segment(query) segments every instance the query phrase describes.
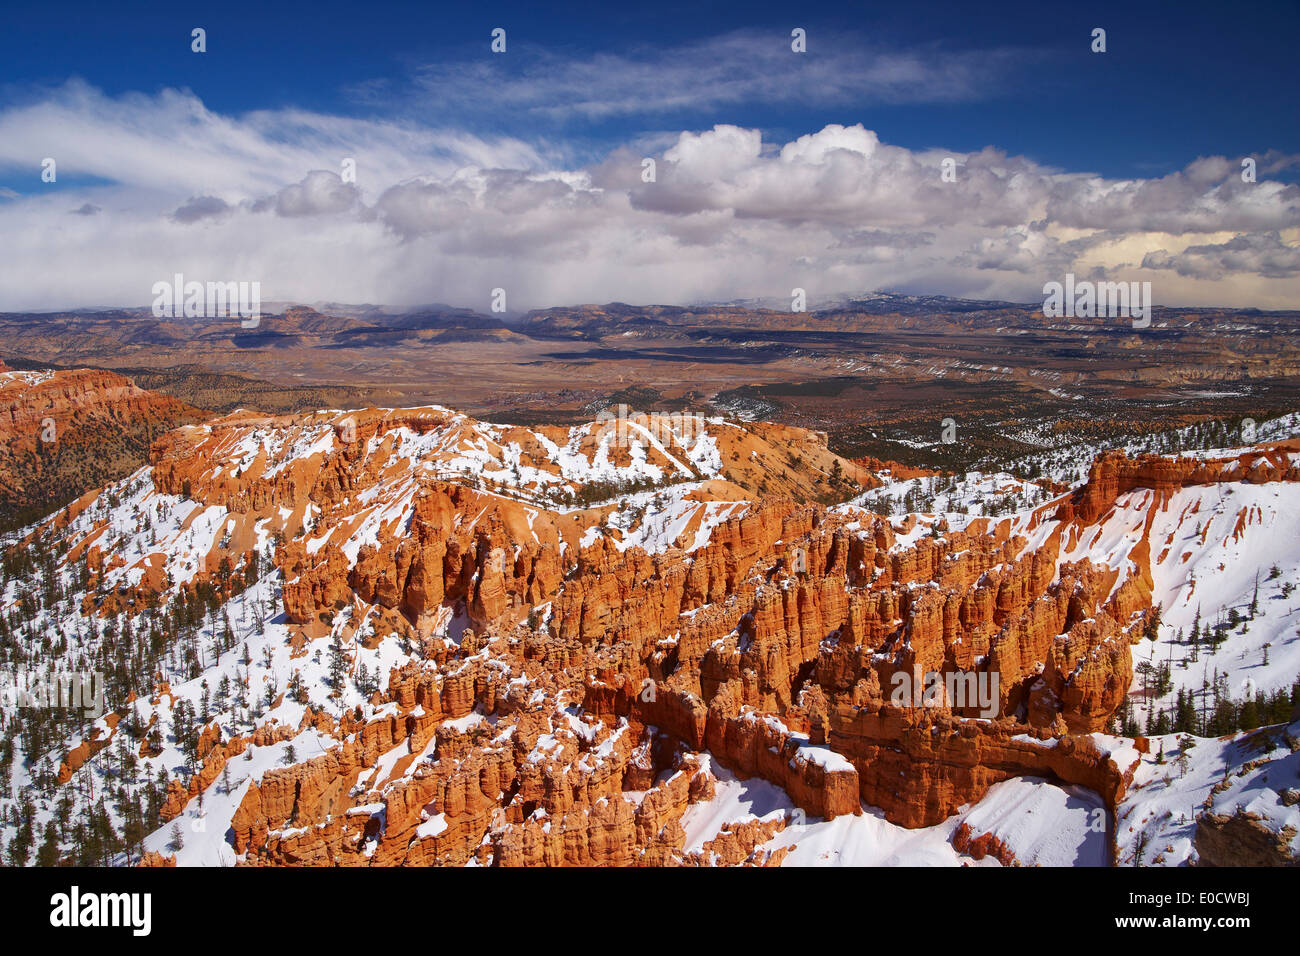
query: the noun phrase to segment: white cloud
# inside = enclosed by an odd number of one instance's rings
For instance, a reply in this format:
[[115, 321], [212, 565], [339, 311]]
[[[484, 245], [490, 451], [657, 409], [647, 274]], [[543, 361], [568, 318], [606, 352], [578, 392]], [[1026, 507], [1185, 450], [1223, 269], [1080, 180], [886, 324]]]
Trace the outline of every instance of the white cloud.
[[[990, 147], [970, 154], [894, 147], [861, 125], [829, 125], [784, 143], [765, 141], [760, 131], [727, 125], [677, 133], [656, 150], [657, 181], [641, 182], [644, 141], [614, 149], [592, 165], [576, 167], [551, 145], [436, 128], [288, 110], [229, 116], [214, 113], [188, 91], [110, 97], [77, 82], [0, 113], [0, 169], [12, 176], [28, 169], [34, 185], [0, 205], [0, 308], [14, 310], [98, 304], [144, 305], [153, 283], [178, 271], [197, 278], [259, 280], [264, 300], [383, 302], [394, 305], [439, 301], [486, 309], [492, 287], [505, 287], [513, 309], [592, 301], [677, 302], [787, 294], [794, 285], [827, 294], [888, 286], [1030, 301], [1064, 271], [1159, 279], [1161, 302], [1288, 306], [1300, 299], [1294, 229], [1300, 224], [1298, 189], [1266, 178], [1292, 158], [1264, 158], [1259, 184], [1241, 184], [1237, 161], [1208, 156], [1160, 179], [1122, 181], [1053, 169]], [[42, 187], [34, 159], [56, 156], [61, 176], [94, 177], [95, 185]], [[337, 170], [348, 156], [356, 160], [357, 183], [343, 182]], [[941, 181], [941, 162], [956, 160], [957, 182]], [[97, 215], [68, 216], [77, 209], [99, 208]]]
[[1163, 249], [1150, 253], [1144, 259], [1142, 266], [1153, 269], [1174, 269], [1179, 275], [1204, 279], [1217, 280], [1233, 273], [1253, 274], [1273, 278], [1300, 276], [1300, 245], [1284, 243], [1277, 232], [1254, 235], [1238, 235], [1225, 242], [1191, 245], [1175, 255]]
[[354, 208], [360, 204], [360, 194], [355, 184], [343, 182], [340, 174], [325, 170], [313, 170], [300, 182], [284, 187], [275, 198], [274, 209], [278, 215], [288, 217], [313, 216], [342, 213]]

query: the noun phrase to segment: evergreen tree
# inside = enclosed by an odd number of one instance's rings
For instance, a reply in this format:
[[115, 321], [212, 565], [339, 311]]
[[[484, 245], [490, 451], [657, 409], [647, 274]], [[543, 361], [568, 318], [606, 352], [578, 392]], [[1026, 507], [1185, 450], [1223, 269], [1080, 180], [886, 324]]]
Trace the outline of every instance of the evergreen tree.
[[[1154, 731], [1156, 735], [1164, 735], [1171, 732], [1171, 723], [1169, 715], [1165, 709], [1161, 709], [1155, 723], [1155, 729]], [[1162, 744], [1162, 755], [1163, 753], [1163, 742]]]
[[59, 865], [61, 857], [58, 827], [53, 820], [46, 824], [43, 841], [36, 858], [36, 865], [40, 867], [53, 867]]
[[1248, 695], [1243, 701], [1239, 711], [1238, 724], [1239, 729], [1252, 730], [1260, 726], [1258, 698], [1253, 695]]
[[335, 633], [329, 647], [329, 680], [333, 691], [331, 696], [341, 696], [348, 671], [349, 662], [342, 643], [341, 635]]

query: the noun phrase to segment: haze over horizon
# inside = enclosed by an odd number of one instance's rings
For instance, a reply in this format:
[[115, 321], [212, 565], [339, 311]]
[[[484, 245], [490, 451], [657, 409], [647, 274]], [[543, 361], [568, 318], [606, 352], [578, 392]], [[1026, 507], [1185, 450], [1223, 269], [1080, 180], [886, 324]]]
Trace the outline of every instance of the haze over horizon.
[[[397, 305], [380, 302], [354, 302], [282, 300], [269, 300], [261, 302], [261, 315], [274, 315], [290, 308], [306, 308], [326, 314], [380, 314], [396, 318], [426, 312], [467, 312], [482, 318], [495, 318], [509, 326], [531, 314], [570, 310], [624, 307], [631, 309], [667, 309], [700, 310], [712, 308], [733, 308], [756, 311], [789, 312], [789, 297], [771, 296], [761, 298], [705, 299], [686, 302], [643, 301], [633, 302], [614, 300], [603, 302], [556, 302], [525, 309], [516, 309], [494, 314], [490, 309], [439, 302], [419, 302]], [[832, 292], [810, 297], [805, 311], [811, 314], [844, 310], [855, 304], [866, 305], [874, 300], [879, 311], [890, 301], [929, 300], [967, 303], [992, 307], [1036, 309], [1042, 306], [1042, 296], [1021, 301], [921, 293], [903, 293], [888, 288], [853, 292]], [[151, 310], [149, 302], [117, 305], [89, 304], [16, 311], [9, 314], [56, 315]], [[1300, 314], [1300, 308], [1274, 308], [1213, 303], [1193, 306], [1172, 306], [1155, 301], [1154, 309], [1172, 308], [1184, 311], [1290, 312]], [[210, 317], [204, 316], [194, 319], [202, 322]]]

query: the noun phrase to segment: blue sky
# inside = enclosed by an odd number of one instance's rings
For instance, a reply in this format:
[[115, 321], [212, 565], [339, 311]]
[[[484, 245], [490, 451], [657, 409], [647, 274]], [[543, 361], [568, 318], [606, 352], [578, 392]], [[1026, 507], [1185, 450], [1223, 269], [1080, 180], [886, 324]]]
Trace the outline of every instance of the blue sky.
[[[811, 54], [829, 51], [866, 64], [875, 50], [914, 49], [943, 54], [1007, 54], [995, 87], [957, 102], [793, 104], [750, 100], [702, 110], [687, 108], [561, 124], [564, 135], [599, 145], [672, 120], [681, 126], [735, 123], [793, 136], [830, 122], [863, 122], [888, 141], [915, 149], [938, 144], [974, 151], [990, 143], [1050, 165], [1111, 175], [1145, 175], [1177, 169], [1195, 155], [1248, 153], [1268, 148], [1300, 152], [1300, 79], [1295, 66], [1295, 42], [1300, 33], [1300, 4], [1292, 3], [847, 3], [671, 3], [639, 4], [570, 3], [555, 11], [537, 3], [357, 3], [328, 0], [306, 7], [258, 2], [105, 4], [100, 2], [13, 5], [0, 42], [7, 98], [24, 95], [24, 84], [52, 85], [76, 75], [111, 94], [188, 86], [212, 109], [233, 112], [291, 106], [356, 115], [376, 110], [416, 110], [412, 79], [427, 63], [480, 61], [494, 26], [507, 28], [510, 54], [491, 63], [506, 75], [520, 75], [543, 54], [581, 59], [603, 54], [645, 57], [741, 30], [767, 32], [780, 44], [794, 25], [809, 30]], [[462, 104], [433, 98], [428, 103], [454, 122], [528, 132], [543, 124], [528, 115], [503, 115], [487, 121]], [[209, 30], [209, 56], [192, 56], [187, 39], [193, 25]], [[1109, 30], [1106, 55], [1092, 55], [1087, 39], [1095, 25]], [[377, 103], [361, 91], [379, 81], [398, 98]]]
[[[1300, 147], [1294, 43], [1300, 32], [1300, 4], [970, 4], [568, 4], [560, 11], [529, 4], [327, 3], [308, 6], [248, 3], [24, 5], [7, 11], [0, 53], [0, 223], [27, 230], [50, 224], [38, 253], [93, 265], [72, 290], [53, 273], [17, 289], [0, 282], [0, 308], [123, 300], [181, 244], [193, 269], [262, 272], [284, 297], [313, 298], [310, 277], [325, 279], [319, 298], [476, 302], [478, 283], [515, 284], [527, 306], [567, 294], [631, 299], [659, 289], [678, 299], [771, 293], [751, 286], [773, 273], [841, 291], [887, 284], [967, 295], [1026, 295], [1061, 268], [1159, 271], [1170, 300], [1284, 304], [1296, 291], [1297, 170]], [[388, 258], [349, 287], [329, 263], [316, 272], [285, 251], [292, 222], [355, 263], [355, 246]], [[727, 284], [693, 274], [669, 283], [675, 246], [688, 266], [702, 245], [724, 260], [756, 263]], [[150, 214], [170, 235], [129, 280], [110, 251], [146, 233]], [[947, 154], [969, 171], [948, 214], [928, 199], [929, 172]], [[651, 194], [625, 173], [643, 156], [663, 163], [665, 188]], [[644, 263], [618, 256], [593, 264], [592, 246], [649, 241]], [[1258, 158], [1261, 190], [1225, 184], [1245, 156]], [[321, 178], [354, 153], [366, 174], [355, 185]], [[549, 260], [600, 282], [542, 282], [539, 271]], [[491, 219], [506, 209], [511, 227], [467, 231], [456, 215]], [[57, 182], [41, 182], [39, 162], [61, 151]], [[497, 263], [463, 286], [464, 259]], [[265, 251], [235, 249], [254, 223]], [[790, 53], [791, 28], [807, 30], [808, 53]], [[488, 51], [492, 28], [507, 30], [507, 54]], [[190, 29], [207, 29], [207, 53], [190, 52]], [[1107, 53], [1090, 52], [1092, 28], [1107, 29]], [[921, 197], [888, 206], [889, 190]], [[836, 207], [826, 189], [857, 193]], [[566, 242], [545, 241], [549, 229], [565, 229]], [[781, 259], [792, 238], [807, 245]], [[820, 135], [810, 149], [784, 147]]]

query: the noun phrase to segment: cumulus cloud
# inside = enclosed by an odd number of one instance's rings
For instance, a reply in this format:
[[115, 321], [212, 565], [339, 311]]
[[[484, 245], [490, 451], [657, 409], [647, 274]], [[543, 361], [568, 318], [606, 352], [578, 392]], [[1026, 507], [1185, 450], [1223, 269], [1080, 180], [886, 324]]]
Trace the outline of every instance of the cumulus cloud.
[[189, 224], [205, 219], [219, 219], [232, 211], [232, 207], [219, 197], [209, 196], [196, 196], [189, 199], [172, 213], [170, 218], [175, 222]]
[[1173, 233], [1276, 230], [1300, 224], [1300, 186], [1268, 181], [1249, 183], [1242, 181], [1239, 162], [1220, 157], [1199, 158], [1182, 170], [1151, 180], [1106, 181], [1096, 178], [1063, 182], [1054, 187], [1047, 211], [1049, 218], [1060, 225], [1082, 228], [1141, 230]]
[[283, 188], [268, 205], [281, 217], [300, 217], [342, 213], [359, 206], [360, 194], [355, 184], [343, 182], [339, 174], [323, 170], [312, 170], [302, 181]]
[[[1162, 278], [1162, 302], [1292, 306], [1300, 290], [1295, 248], [1300, 209], [1296, 188], [1270, 179], [1267, 170], [1288, 168], [1295, 157], [1261, 154], [1259, 183], [1242, 183], [1238, 160], [1205, 156], [1159, 179], [1117, 180], [1051, 168], [992, 146], [970, 153], [897, 147], [862, 125], [831, 124], [779, 142], [736, 124], [676, 132], [647, 151], [647, 139], [621, 144], [584, 164], [546, 142], [282, 109], [235, 116], [214, 113], [188, 91], [113, 97], [73, 83], [0, 113], [0, 170], [29, 167], [32, 156], [55, 155], [64, 171], [97, 178], [94, 187], [58, 186], [12, 197], [0, 207], [0, 309], [64, 308], [86, 303], [145, 304], [153, 283], [181, 271], [197, 278], [261, 280], [264, 299], [406, 303], [442, 301], [486, 310], [492, 288], [506, 288], [512, 310], [590, 301], [683, 302], [785, 295], [796, 285], [826, 295], [885, 287], [1032, 301], [1061, 273]], [[67, 216], [79, 204], [112, 214]], [[655, 159], [654, 181], [643, 181], [643, 159]], [[945, 159], [954, 160], [956, 182], [942, 178]], [[339, 175], [351, 159], [357, 181]]]
[[1290, 245], [1284, 242], [1278, 232], [1253, 235], [1240, 234], [1223, 243], [1190, 245], [1179, 253], [1171, 254], [1163, 249], [1152, 252], [1145, 256], [1142, 264], [1144, 268], [1160, 270], [1172, 269], [1180, 275], [1202, 279], [1217, 280], [1234, 273], [1247, 273], [1272, 278], [1285, 278], [1300, 275], [1300, 245]]
[[[786, 144], [774, 155], [763, 154], [759, 132], [723, 125], [702, 133], [682, 133], [678, 143], [664, 153], [664, 164], [656, 182], [635, 185], [630, 198], [636, 208], [680, 214], [726, 209], [738, 217], [797, 223], [814, 222], [849, 226], [867, 222], [880, 227], [932, 227], [959, 223], [988, 226], [1015, 225], [1031, 217], [1050, 193], [1051, 173], [1024, 160], [1012, 159], [993, 149], [970, 155], [917, 152], [881, 143], [875, 133], [859, 125], [848, 127], [833, 124]], [[957, 183], [942, 181], [942, 161], [948, 158], [962, 161]]]

